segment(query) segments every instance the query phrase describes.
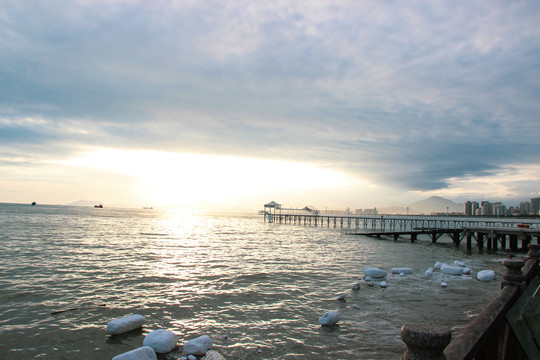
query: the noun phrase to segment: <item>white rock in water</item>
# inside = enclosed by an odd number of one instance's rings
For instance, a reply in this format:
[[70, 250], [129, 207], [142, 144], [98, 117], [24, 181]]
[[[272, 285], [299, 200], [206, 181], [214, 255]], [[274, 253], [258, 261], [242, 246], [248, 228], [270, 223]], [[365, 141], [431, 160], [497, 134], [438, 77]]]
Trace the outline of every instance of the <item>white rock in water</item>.
[[197, 360], [197, 357], [193, 355], [188, 355], [187, 358], [187, 360]]
[[387, 283], [385, 281], [381, 281], [383, 282], [379, 282], [381, 283], [379, 284], [381, 288], [386, 288], [387, 287]]
[[364, 275], [369, 276], [372, 278], [382, 278], [386, 276], [387, 274], [387, 272], [378, 268], [368, 268], [364, 269]]
[[120, 334], [134, 330], [141, 327], [145, 322], [144, 316], [136, 314], [131, 315], [109, 321], [107, 325], [107, 332], [114, 335]]
[[440, 269], [442, 265], [440, 261], [439, 263], [438, 261], [434, 264], [434, 268], [436, 269]]
[[196, 355], [204, 355], [207, 351], [211, 349], [213, 345], [211, 338], [207, 335], [204, 335], [188, 341], [184, 344], [183, 348], [186, 353]]
[[342, 294], [338, 296], [337, 299], [338, 300], [344, 301], [346, 296], [346, 294]]
[[492, 270], [482, 270], [477, 273], [477, 279], [481, 281], [489, 281], [494, 280], [495, 276], [495, 272]]
[[365, 276], [364, 280], [367, 282], [373, 281], [372, 280], [371, 276], [367, 275], [368, 276]]
[[468, 267], [464, 267], [463, 270], [463, 274], [471, 274], [472, 270]]
[[330, 326], [336, 324], [339, 320], [339, 312], [335, 311], [328, 311], [323, 314], [319, 319], [319, 323], [324, 326]]
[[209, 350], [206, 354], [204, 358], [204, 360], [226, 360], [221, 354], [216, 351], [212, 350]]
[[455, 265], [462, 267], [466, 267], [466, 264], [464, 262], [457, 260], [453, 262], [455, 263]]
[[157, 356], [153, 348], [146, 346], [144, 346], [121, 354], [120, 354], [112, 358], [112, 360], [157, 360]]
[[177, 335], [173, 332], [169, 330], [162, 329], [158, 329], [150, 332], [146, 336], [143, 342], [143, 345], [152, 347], [156, 353], [167, 353], [173, 350], [177, 345], [178, 339]]
[[446, 287], [449, 285], [445, 282], [441, 282], [441, 287], [445, 288]]
[[396, 268], [392, 268], [392, 273], [395, 274], [402, 274], [400, 273], [407, 274], [412, 274], [413, 272], [411, 268], [403, 267], [394, 267]]
[[446, 264], [442, 264], [441, 267], [441, 269], [444, 273], [452, 275], [460, 275], [463, 273], [463, 269], [462, 267], [452, 266]]
[[432, 276], [433, 274], [433, 269], [430, 267], [426, 270], [425, 275], [426, 276]]

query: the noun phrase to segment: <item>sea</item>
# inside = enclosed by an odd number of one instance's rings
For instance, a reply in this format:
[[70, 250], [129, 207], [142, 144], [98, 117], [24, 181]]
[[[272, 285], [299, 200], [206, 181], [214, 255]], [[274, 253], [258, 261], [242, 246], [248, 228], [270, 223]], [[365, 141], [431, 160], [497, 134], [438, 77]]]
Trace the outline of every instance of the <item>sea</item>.
[[[214, 213], [175, 210], [102, 208], [14, 204], [0, 204], [0, 359], [108, 359], [141, 346], [146, 333], [159, 328], [177, 333], [179, 347], [163, 359], [176, 359], [182, 356], [182, 343], [203, 335], [209, 335], [216, 350], [228, 359], [399, 359], [406, 348], [399, 335], [403, 324], [419, 323], [451, 329], [454, 337], [484, 308], [499, 290], [503, 267], [501, 263], [508, 253], [467, 251], [464, 246], [457, 248], [443, 236], [436, 245], [421, 237], [413, 244], [406, 238], [397, 240], [343, 234], [340, 228], [268, 223], [258, 214]], [[105, 331], [108, 321], [131, 314], [141, 314], [147, 318], [143, 328], [123, 335], [111, 336]], [[424, 272], [436, 262], [454, 263], [462, 260], [472, 271], [470, 276], [449, 276], [437, 271], [429, 278]], [[375, 267], [388, 271], [384, 289], [376, 281], [372, 287], [363, 278], [363, 269]], [[336, 326], [322, 327], [318, 320], [326, 311], [339, 311], [340, 321]], [[494, 269], [497, 278], [490, 282], [481, 282], [475, 279], [476, 271]], [[391, 274], [393, 267], [410, 267], [414, 274]], [[361, 289], [351, 290], [358, 281]], [[345, 293], [345, 301], [336, 300]]]

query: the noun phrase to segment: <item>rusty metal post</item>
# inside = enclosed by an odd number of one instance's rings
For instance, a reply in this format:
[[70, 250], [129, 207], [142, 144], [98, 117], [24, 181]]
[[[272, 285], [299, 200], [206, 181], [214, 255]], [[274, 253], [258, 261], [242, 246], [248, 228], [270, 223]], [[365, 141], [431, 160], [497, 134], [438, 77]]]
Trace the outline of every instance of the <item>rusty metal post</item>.
[[412, 325], [403, 325], [401, 329], [401, 339], [406, 344], [407, 348], [401, 360], [445, 360], [446, 357], [443, 351], [450, 342], [451, 338], [451, 330], [443, 330], [418, 324]]

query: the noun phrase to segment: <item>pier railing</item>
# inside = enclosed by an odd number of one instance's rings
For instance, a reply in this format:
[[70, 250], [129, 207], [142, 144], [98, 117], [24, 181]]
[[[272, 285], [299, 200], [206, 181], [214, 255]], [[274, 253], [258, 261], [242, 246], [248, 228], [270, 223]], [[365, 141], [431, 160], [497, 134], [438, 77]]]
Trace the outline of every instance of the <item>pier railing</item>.
[[[490, 360], [507, 360], [536, 359], [540, 358], [540, 350], [534, 332], [538, 330], [538, 310], [535, 306], [538, 302], [538, 298], [534, 299], [540, 291], [539, 266], [540, 244], [530, 244], [528, 257], [526, 261], [519, 259], [507, 259], [502, 262], [506, 268], [501, 285], [501, 291], [488, 305], [455, 339], [451, 340], [451, 330], [421, 324], [403, 325], [401, 332], [401, 336], [407, 347], [401, 360], [426, 359], [436, 359], [459, 360], [465, 359]], [[533, 314], [533, 324], [527, 324], [527, 315], [525, 309]], [[531, 304], [531, 309], [526, 308]]]
[[433, 244], [443, 235], [448, 235], [457, 247], [465, 238], [468, 251], [472, 249], [474, 241], [481, 250], [484, 246], [489, 250], [505, 249], [527, 251], [527, 246], [536, 236], [536, 242], [540, 244], [540, 218], [484, 218], [457, 216], [373, 215], [327, 214], [291, 211], [282, 211], [288, 209], [280, 209], [280, 211], [272, 214], [264, 212], [265, 221], [283, 224], [294, 224], [321, 227], [341, 228], [342, 234], [350, 235], [383, 236], [392, 236], [396, 242], [403, 235], [410, 236], [411, 242], [416, 242], [418, 235], [429, 235]]

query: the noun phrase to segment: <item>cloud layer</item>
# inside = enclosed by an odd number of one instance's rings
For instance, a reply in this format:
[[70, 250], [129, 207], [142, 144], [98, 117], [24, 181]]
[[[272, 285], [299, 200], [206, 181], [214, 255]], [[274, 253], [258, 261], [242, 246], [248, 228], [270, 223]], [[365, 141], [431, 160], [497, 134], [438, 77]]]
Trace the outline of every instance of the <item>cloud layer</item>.
[[540, 107], [540, 4], [534, 1], [436, 2], [279, 1], [268, 3], [248, 1], [55, 1], [29, 2], [7, 0], [0, 3], [0, 64], [0, 164], [38, 161], [45, 156], [66, 157], [86, 146], [234, 155], [260, 158], [309, 161], [340, 168], [377, 182], [407, 191], [432, 191], [451, 188], [456, 180], [487, 176], [539, 163]]

